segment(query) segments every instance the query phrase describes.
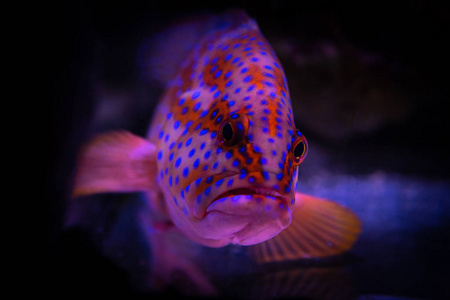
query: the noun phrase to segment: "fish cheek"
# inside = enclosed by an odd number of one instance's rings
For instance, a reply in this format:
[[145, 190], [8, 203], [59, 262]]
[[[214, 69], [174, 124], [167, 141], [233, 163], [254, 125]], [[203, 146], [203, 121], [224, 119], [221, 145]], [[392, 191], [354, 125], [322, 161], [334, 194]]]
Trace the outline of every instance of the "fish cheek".
[[292, 208], [295, 203], [295, 194], [297, 190], [298, 180], [298, 174], [299, 166], [296, 166], [295, 168], [294, 166], [291, 184], [292, 188], [291, 187], [291, 192], [290, 196], [292, 200], [291, 201], [289, 204], [291, 207]]

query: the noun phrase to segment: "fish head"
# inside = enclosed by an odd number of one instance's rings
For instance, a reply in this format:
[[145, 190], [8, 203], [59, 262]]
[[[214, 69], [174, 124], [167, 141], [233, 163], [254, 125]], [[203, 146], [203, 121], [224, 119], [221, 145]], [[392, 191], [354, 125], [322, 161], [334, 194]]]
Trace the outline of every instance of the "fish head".
[[162, 108], [159, 121], [155, 123], [159, 140], [158, 165], [160, 173], [158, 179], [163, 189], [169, 213], [174, 223], [193, 240], [208, 246], [223, 246], [229, 244], [251, 245], [270, 239], [290, 224], [295, 200], [295, 190], [297, 179], [297, 168], [307, 154], [307, 140], [295, 127], [285, 75], [276, 55], [257, 28], [250, 26], [243, 29], [211, 38], [203, 43], [187, 62], [165, 96], [176, 101]]

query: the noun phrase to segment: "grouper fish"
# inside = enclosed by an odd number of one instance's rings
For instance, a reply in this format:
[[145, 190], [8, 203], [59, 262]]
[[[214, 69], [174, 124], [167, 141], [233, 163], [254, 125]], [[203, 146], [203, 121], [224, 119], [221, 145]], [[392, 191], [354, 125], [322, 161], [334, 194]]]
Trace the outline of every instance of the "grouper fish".
[[[274, 51], [262, 34], [254, 20], [239, 11], [212, 18], [197, 27], [197, 33], [188, 37], [196, 41], [190, 45], [182, 44], [183, 34], [177, 33], [179, 40], [170, 36], [164, 38], [165, 58], [157, 58], [145, 47], [140, 60], [144, 70], [167, 78], [164, 92], [154, 112], [147, 135], [143, 137], [126, 131], [116, 131], [101, 134], [92, 138], [80, 150], [74, 182], [73, 197], [77, 198], [96, 193], [110, 193], [141, 192], [148, 196], [155, 228], [175, 228], [192, 241], [208, 247], [221, 247], [231, 244], [247, 246], [257, 262], [272, 262], [338, 255], [351, 249], [361, 231], [361, 222], [352, 211], [334, 202], [296, 192], [298, 169], [308, 152], [308, 144], [304, 135], [295, 127], [287, 81], [282, 67]], [[173, 47], [180, 47], [182, 54], [170, 54]]]

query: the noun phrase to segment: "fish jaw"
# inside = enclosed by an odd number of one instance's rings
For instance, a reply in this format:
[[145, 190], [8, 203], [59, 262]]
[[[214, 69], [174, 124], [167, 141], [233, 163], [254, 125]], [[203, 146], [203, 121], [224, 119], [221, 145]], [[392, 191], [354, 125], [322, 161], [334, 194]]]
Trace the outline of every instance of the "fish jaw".
[[[240, 180], [241, 175], [237, 174], [218, 179], [227, 182], [233, 182], [231, 188], [224, 184], [214, 190], [207, 199], [203, 199], [202, 203], [192, 202], [190, 209], [193, 213], [189, 226], [182, 226], [181, 230], [190, 228], [189, 236], [195, 235], [197, 241], [210, 247], [210, 241], [214, 241], [222, 246], [229, 244], [251, 245], [262, 242], [275, 236], [290, 224], [292, 219], [292, 204], [291, 193], [283, 194], [273, 188], [274, 182], [269, 177], [267, 181], [249, 184], [248, 180]], [[216, 186], [216, 182], [212, 182], [210, 186]], [[276, 174], [272, 174], [275, 180]], [[247, 175], [252, 176], [252, 172]]]
[[[285, 201], [281, 201], [274, 197], [261, 194], [238, 194], [233, 196], [229, 196], [215, 200], [207, 209], [207, 214], [205, 218], [209, 223], [216, 223], [220, 224], [223, 220], [239, 222], [245, 224], [240, 231], [232, 232], [231, 243], [242, 245], [250, 245], [259, 243], [269, 239], [275, 236], [284, 229], [288, 227], [292, 220], [292, 212]], [[253, 193], [253, 188], [248, 190]]]

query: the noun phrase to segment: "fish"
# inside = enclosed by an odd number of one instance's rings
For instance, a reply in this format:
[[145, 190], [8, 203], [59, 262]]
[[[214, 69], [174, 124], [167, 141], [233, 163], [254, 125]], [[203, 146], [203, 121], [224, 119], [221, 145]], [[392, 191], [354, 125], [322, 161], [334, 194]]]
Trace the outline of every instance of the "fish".
[[[102, 133], [85, 143], [79, 153], [73, 185], [72, 199], [99, 193], [118, 193], [141, 192], [148, 196], [154, 227], [161, 230], [176, 229], [188, 239], [203, 246], [214, 248], [235, 244], [249, 247], [249, 253], [256, 262], [263, 263], [327, 257], [341, 254], [352, 248], [361, 232], [361, 223], [357, 215], [348, 208], [332, 201], [297, 192], [299, 167], [307, 155], [309, 142], [295, 125], [286, 76], [274, 50], [260, 31], [256, 22], [243, 11], [232, 11], [195, 25], [196, 34], [178, 34], [178, 39], [165, 36], [162, 49], [176, 49], [160, 51], [166, 59], [154, 55], [144, 46], [143, 67], [156, 78], [164, 78], [166, 82], [164, 92], [155, 109], [147, 134], [143, 137], [124, 130]], [[195, 40], [189, 44], [183, 38]]]

